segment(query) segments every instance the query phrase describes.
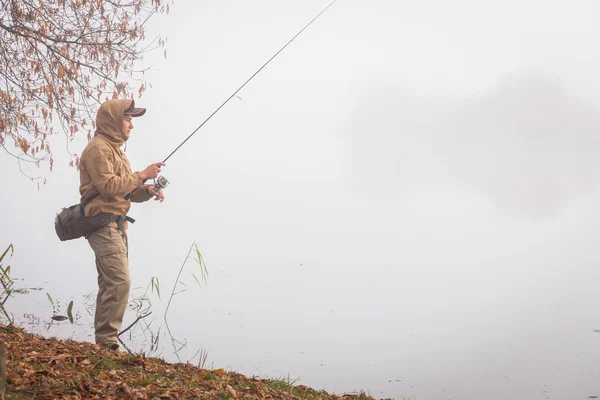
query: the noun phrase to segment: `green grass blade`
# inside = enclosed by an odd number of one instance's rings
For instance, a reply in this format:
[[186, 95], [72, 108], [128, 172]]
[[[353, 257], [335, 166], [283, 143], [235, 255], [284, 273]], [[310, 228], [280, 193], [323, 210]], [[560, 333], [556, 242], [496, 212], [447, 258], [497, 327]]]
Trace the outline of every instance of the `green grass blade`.
[[73, 323], [73, 317], [72, 313], [73, 305], [73, 300], [71, 300], [68, 306], [67, 311], [67, 315], [69, 319], [70, 322]]
[[202, 286], [200, 282], [194, 273], [190, 271], [190, 273], [196, 281], [201, 288]]
[[196, 260], [198, 263], [200, 267], [201, 277], [202, 277], [202, 281], [206, 284], [208, 276], [208, 272], [202, 256], [196, 243], [194, 243], [195, 250], [197, 258]]
[[50, 293], [47, 293], [47, 297], [49, 301], [52, 306], [54, 311], [55, 311], [56, 307], [55, 309], [55, 304], [52, 298], [49, 294]]
[[152, 291], [153, 293], [156, 289], [157, 296], [158, 294], [159, 299], [161, 298], [160, 291], [160, 283], [158, 278], [156, 277], [152, 277], [151, 281]]
[[2, 261], [10, 249], [11, 251], [11, 257], [14, 253], [14, 247], [12, 243], [8, 246], [8, 247], [3, 253], [0, 257], [0, 262], [2, 262]]

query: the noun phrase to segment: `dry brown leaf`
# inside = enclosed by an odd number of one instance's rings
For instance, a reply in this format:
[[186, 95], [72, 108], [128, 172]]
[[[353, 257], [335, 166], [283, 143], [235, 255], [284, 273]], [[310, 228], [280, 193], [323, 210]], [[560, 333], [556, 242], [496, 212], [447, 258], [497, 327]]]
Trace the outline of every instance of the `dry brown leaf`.
[[22, 378], [15, 374], [10, 374], [6, 376], [6, 382], [9, 384], [17, 385], [21, 383], [22, 382]]
[[[189, 364], [170, 364], [158, 358], [142, 358], [131, 356], [124, 352], [115, 354], [105, 351], [90, 343], [72, 342], [65, 342], [54, 339], [46, 339], [24, 332], [22, 339], [0, 326], [0, 339], [12, 344], [10, 361], [7, 365], [7, 372], [10, 391], [18, 398], [34, 398], [39, 400], [62, 399], [166, 400], [211, 399], [226, 397], [237, 399], [242, 397], [250, 399], [271, 398], [312, 398], [316, 400], [342, 400], [340, 396], [331, 395], [304, 387], [295, 388], [294, 393], [272, 389], [266, 385], [268, 381], [254, 377], [248, 378], [243, 375], [219, 369], [208, 371]], [[105, 360], [118, 367], [109, 368], [101, 362]]]
[[237, 396], [236, 392], [231, 385], [227, 385], [226, 388], [229, 393], [235, 398], [237, 398]]

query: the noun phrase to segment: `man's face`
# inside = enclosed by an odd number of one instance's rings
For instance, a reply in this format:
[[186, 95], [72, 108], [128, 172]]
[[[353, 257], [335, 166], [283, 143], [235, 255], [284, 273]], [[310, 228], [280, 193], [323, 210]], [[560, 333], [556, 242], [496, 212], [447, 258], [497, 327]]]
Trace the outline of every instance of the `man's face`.
[[123, 121], [121, 131], [123, 139], [126, 141], [129, 139], [131, 131], [133, 128], [132, 117], [127, 115], [123, 117]]

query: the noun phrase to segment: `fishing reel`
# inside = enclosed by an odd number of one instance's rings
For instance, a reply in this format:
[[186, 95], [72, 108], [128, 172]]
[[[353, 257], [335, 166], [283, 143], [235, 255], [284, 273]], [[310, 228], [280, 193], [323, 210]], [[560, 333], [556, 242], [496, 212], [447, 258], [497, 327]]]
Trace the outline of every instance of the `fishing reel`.
[[[158, 177], [154, 179], [154, 183], [153, 186], [156, 192], [157, 192], [162, 189], [165, 189], [169, 183], [169, 181], [163, 176], [158, 176]], [[125, 195], [125, 200], [129, 200], [131, 197], [133, 193], [133, 191]], [[147, 182], [147, 179], [142, 182]]]
[[159, 176], [154, 180], [154, 187], [157, 192], [161, 189], [165, 189], [169, 183], [169, 182], [163, 175]]

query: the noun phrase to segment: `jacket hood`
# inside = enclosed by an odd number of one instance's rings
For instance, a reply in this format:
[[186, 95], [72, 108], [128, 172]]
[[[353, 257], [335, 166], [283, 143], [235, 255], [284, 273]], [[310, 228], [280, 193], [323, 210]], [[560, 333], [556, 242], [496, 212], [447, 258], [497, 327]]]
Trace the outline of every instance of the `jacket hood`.
[[113, 142], [119, 144], [123, 144], [124, 140], [122, 136], [121, 131], [123, 121], [124, 111], [130, 107], [135, 107], [135, 102], [131, 99], [113, 99], [105, 102], [101, 105], [97, 113], [96, 120], [96, 128], [95, 135], [103, 135]]

